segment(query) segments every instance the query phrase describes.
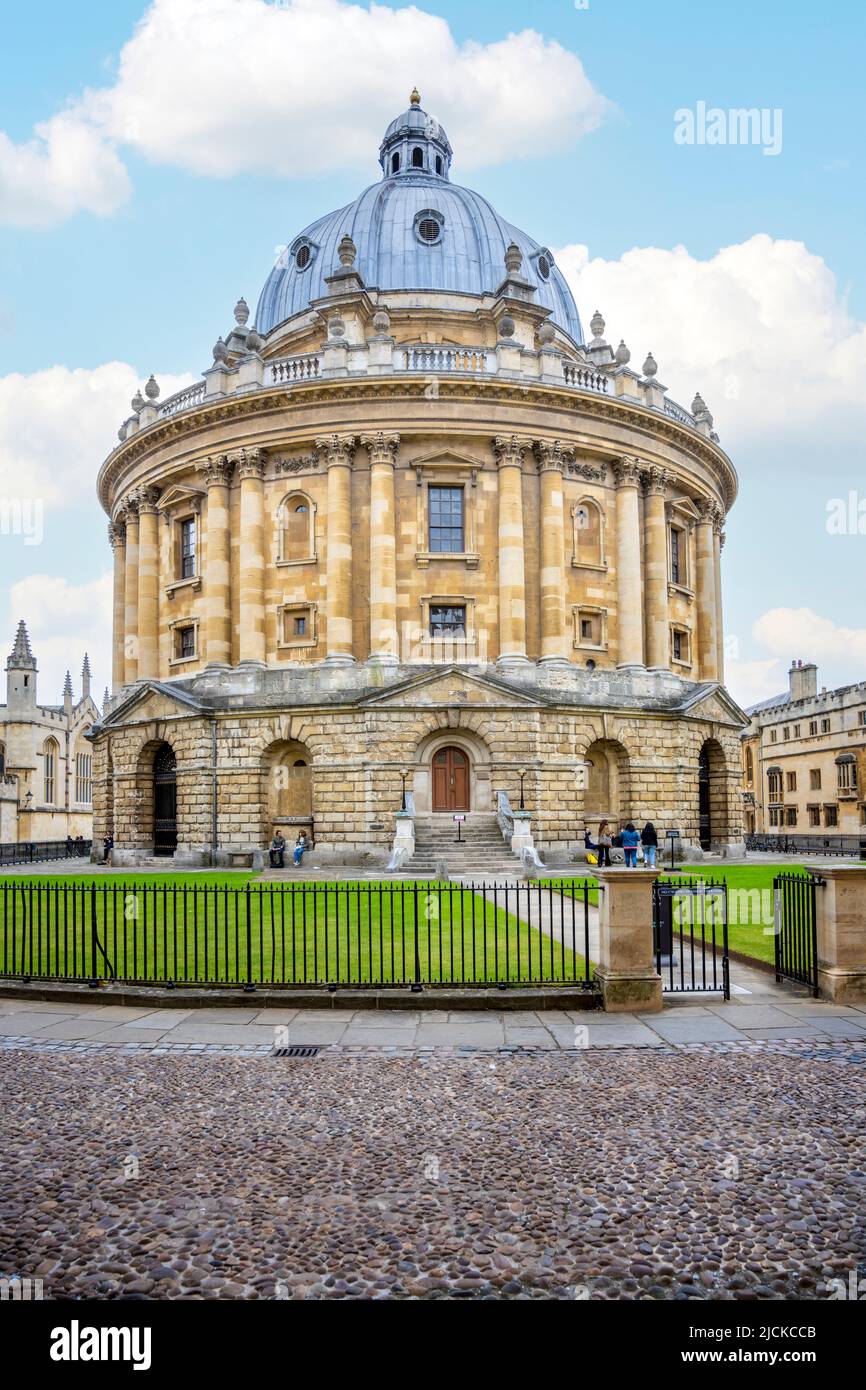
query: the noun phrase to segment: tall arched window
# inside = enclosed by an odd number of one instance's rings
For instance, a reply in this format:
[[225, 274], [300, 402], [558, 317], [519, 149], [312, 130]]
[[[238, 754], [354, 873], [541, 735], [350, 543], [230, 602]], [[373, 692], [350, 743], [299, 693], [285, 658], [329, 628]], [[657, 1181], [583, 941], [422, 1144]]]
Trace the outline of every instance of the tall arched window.
[[277, 556], [279, 564], [296, 564], [315, 561], [315, 505], [307, 494], [300, 492], [293, 492], [283, 499], [278, 510], [278, 539]]
[[415, 147], [412, 152], [412, 168], [423, 168], [423, 150], [419, 147]]
[[398, 152], [395, 152], [392, 157], [391, 166], [392, 173], [395, 173], [399, 172], [400, 164], [400, 156]]
[[574, 508], [574, 564], [599, 568], [605, 565], [604, 546], [604, 518], [600, 507], [592, 498], [582, 498]]
[[751, 748], [747, 746], [745, 757], [745, 774], [747, 784], [752, 784], [754, 776], [753, 754]]
[[45, 743], [43, 752], [44, 756], [44, 774], [43, 795], [44, 803], [53, 806], [56, 802], [59, 748], [57, 743], [53, 738], [49, 738]]

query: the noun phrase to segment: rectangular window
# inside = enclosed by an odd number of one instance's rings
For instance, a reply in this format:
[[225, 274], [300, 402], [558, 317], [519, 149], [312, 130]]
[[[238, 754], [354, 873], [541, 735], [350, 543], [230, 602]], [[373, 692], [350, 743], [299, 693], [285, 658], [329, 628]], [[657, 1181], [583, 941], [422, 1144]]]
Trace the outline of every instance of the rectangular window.
[[44, 799], [46, 804], [53, 805], [55, 800], [56, 756], [53, 746], [49, 746], [45, 753], [44, 762]]
[[671, 579], [674, 584], [682, 584], [684, 580], [684, 573], [682, 543], [682, 532], [676, 528], [671, 528], [670, 536], [671, 556]]
[[784, 822], [786, 827], [795, 827], [797, 823], [797, 807], [785, 807], [785, 817]]
[[825, 718], [821, 720], [821, 733], [829, 733], [831, 729], [831, 722], [829, 718]]
[[818, 732], [818, 728], [817, 721], [810, 721], [809, 728], [809, 732], [810, 736], [815, 736]]
[[809, 826], [813, 828], [820, 827], [821, 820], [820, 815], [820, 807], [817, 805], [809, 805], [807, 808]]
[[821, 781], [822, 775], [820, 769], [810, 769], [810, 789], [821, 789]]
[[429, 488], [429, 548], [431, 553], [462, 553], [464, 549], [464, 495], [462, 487], [431, 486]]
[[191, 658], [195, 656], [195, 628], [191, 626], [178, 628], [178, 657], [181, 659]]
[[862, 710], [860, 713], [860, 723], [866, 726], [866, 710]]
[[783, 808], [779, 807], [770, 807], [769, 812], [769, 823], [771, 827], [780, 827], [782, 823], [782, 814]]
[[466, 635], [466, 606], [430, 604], [430, 635], [434, 638], [464, 639]]
[[838, 826], [838, 812], [837, 805], [825, 805], [825, 827], [832, 828]]
[[581, 638], [584, 640], [591, 641], [593, 637], [593, 627], [591, 619], [582, 618], [580, 623], [581, 629]]
[[788, 741], [790, 738], [790, 729], [787, 725], [783, 729], [783, 740]]
[[185, 579], [196, 577], [196, 525], [194, 517], [182, 521], [180, 525], [180, 578]]
[[777, 743], [777, 731], [773, 728], [770, 732], [770, 743]]
[[92, 800], [92, 755], [79, 753], [76, 758], [76, 789], [75, 798], [78, 803], [90, 804]]
[[688, 632], [678, 629], [674, 629], [671, 636], [672, 648], [672, 660], [685, 664], [690, 661], [690, 645]]
[[782, 776], [781, 772], [772, 772], [768, 774], [768, 793], [770, 802], [781, 802], [782, 798]]
[[796, 792], [797, 788], [797, 777], [796, 772], [786, 772], [786, 788], [788, 792]]
[[840, 791], [849, 791], [856, 788], [857, 784], [857, 779], [856, 764], [852, 762], [846, 762], [837, 764], [837, 786]]
[[793, 727], [793, 737], [796, 739], [800, 738], [801, 732], [801, 728], [800, 724], [795, 724]]
[[295, 636], [302, 636], [306, 635], [307, 629], [307, 617], [305, 616], [295, 616], [293, 622], [293, 630]]

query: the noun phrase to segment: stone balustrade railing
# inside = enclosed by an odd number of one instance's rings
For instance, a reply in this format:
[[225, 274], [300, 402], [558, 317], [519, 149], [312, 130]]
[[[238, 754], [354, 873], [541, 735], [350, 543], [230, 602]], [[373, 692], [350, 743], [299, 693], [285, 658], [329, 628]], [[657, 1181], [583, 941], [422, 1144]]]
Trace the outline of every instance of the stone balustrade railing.
[[713, 439], [711, 417], [700, 419], [664, 394], [664, 388], [635, 374], [602, 370], [590, 364], [567, 359], [559, 352], [544, 351], [535, 353], [511, 343], [489, 348], [476, 346], [398, 345], [374, 340], [370, 343], [353, 344], [328, 342], [319, 352], [267, 359], [252, 354], [235, 365], [215, 364], [202, 381], [186, 388], [159, 404], [149, 401], [123, 425], [119, 433], [121, 443], [137, 431], [163, 419], [197, 409], [209, 401], [242, 391], [246, 393], [279, 385], [291, 387], [323, 379], [394, 373], [504, 376], [632, 402], [661, 413], [680, 424]]

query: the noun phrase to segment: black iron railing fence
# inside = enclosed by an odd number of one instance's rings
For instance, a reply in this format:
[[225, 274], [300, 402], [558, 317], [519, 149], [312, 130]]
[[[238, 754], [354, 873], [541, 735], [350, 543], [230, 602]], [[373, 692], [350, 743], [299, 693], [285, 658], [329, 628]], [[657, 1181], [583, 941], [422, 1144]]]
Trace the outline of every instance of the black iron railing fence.
[[747, 851], [797, 855], [816, 854], [827, 856], [851, 856], [866, 859], [866, 835], [794, 835], [769, 833], [757, 835], [746, 835], [745, 842]]
[[566, 892], [541, 883], [502, 885], [408, 882], [404, 883], [253, 885], [40, 881], [21, 879], [0, 884], [0, 977], [98, 982], [107, 979], [141, 984], [275, 986], [322, 985], [418, 986], [557, 983], [592, 988], [591, 924], [597, 893], [596, 881], [569, 881]]
[[662, 979], [662, 990], [667, 993], [693, 992], [702, 993], [720, 992], [726, 1000], [730, 998], [730, 985], [728, 947], [727, 888], [726, 881], [688, 878], [668, 878], [653, 885], [653, 918], [656, 967]]
[[815, 998], [819, 997], [816, 910], [816, 892], [824, 887], [824, 881], [813, 874], [803, 875], [785, 873], [774, 878], [774, 939], [776, 979], [778, 983], [784, 978], [807, 985]]
[[0, 844], [0, 867], [26, 863], [42, 862], [72, 858], [89, 858], [92, 845], [92, 840], [71, 841], [71, 844], [65, 840], [53, 841], [6, 843]]

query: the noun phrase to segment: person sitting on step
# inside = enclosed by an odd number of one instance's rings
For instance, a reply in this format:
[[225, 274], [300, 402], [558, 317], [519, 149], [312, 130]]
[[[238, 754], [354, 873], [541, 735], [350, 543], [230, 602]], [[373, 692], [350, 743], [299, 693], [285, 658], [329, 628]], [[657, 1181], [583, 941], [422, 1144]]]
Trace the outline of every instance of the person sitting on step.
[[270, 867], [283, 869], [284, 865], [284, 856], [286, 848], [286, 842], [281, 831], [277, 830], [272, 840], [269, 852]]

